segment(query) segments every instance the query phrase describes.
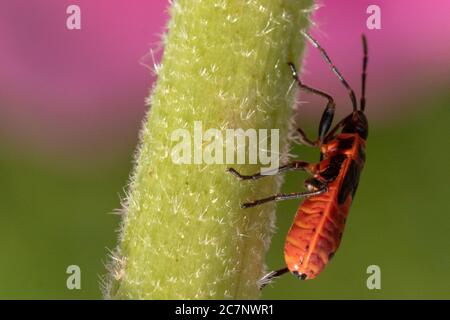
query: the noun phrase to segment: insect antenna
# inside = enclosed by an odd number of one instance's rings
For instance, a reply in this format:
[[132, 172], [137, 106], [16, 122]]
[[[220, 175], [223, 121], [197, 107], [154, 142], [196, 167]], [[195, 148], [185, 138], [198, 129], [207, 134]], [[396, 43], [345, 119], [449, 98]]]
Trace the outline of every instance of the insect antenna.
[[352, 102], [353, 110], [357, 112], [357, 102], [355, 94], [353, 90], [333, 63], [326, 52], [314, 38], [306, 32], [302, 30], [302, 34], [310, 41], [312, 45], [318, 49], [321, 53], [326, 62], [328, 63], [332, 70], [339, 79], [343, 85], [347, 88], [350, 98]]
[[362, 82], [362, 87], [361, 94], [360, 107], [361, 111], [365, 111], [365, 104], [366, 100], [365, 99], [366, 83], [366, 79], [367, 75], [366, 72], [368, 60], [368, 51], [367, 40], [364, 34], [362, 35], [363, 53], [363, 61]]

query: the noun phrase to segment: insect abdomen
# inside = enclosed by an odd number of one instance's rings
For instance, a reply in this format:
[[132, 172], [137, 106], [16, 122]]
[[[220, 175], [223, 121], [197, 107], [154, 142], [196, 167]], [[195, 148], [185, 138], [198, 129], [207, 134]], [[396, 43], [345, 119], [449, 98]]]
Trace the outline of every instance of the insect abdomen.
[[337, 189], [335, 184], [330, 184], [328, 191], [323, 194], [306, 199], [297, 212], [294, 222], [288, 234], [285, 247], [285, 261], [290, 271], [298, 276], [302, 279], [313, 279], [320, 273], [338, 248], [340, 243], [351, 201], [351, 195], [346, 199], [345, 203], [339, 205], [336, 200]]

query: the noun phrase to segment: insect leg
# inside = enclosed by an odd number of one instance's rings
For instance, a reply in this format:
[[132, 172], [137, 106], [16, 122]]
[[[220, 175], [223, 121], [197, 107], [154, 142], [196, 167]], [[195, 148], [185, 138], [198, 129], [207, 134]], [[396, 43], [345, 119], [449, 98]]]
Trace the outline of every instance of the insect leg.
[[268, 202], [275, 201], [280, 201], [294, 199], [303, 198], [321, 194], [322, 193], [327, 191], [327, 186], [323, 186], [323, 187], [317, 190], [313, 191], [302, 192], [296, 193], [282, 194], [278, 194], [265, 198], [256, 200], [252, 202], [245, 203], [241, 205], [241, 208], [248, 208], [263, 204]]
[[300, 136], [302, 142], [307, 142], [304, 144], [311, 146], [316, 146], [322, 142], [326, 134], [331, 126], [334, 116], [335, 110], [335, 103], [333, 99], [330, 95], [319, 90], [308, 86], [302, 83], [298, 75], [295, 65], [292, 63], [288, 63], [291, 69], [292, 75], [294, 79], [298, 84], [300, 88], [306, 91], [326, 98], [328, 102], [324, 111], [321, 118], [319, 126], [319, 137], [317, 141], [313, 142], [307, 138], [304, 132], [300, 129], [298, 129]]
[[272, 271], [265, 275], [258, 281], [258, 285], [261, 290], [263, 288], [272, 282], [275, 278], [279, 277], [284, 274], [290, 271], [289, 270], [288, 268], [284, 268], [274, 271]]
[[338, 131], [343, 128], [344, 125], [347, 119], [348, 118], [344, 118], [331, 129], [326, 136], [325, 135], [324, 141], [327, 141], [333, 138], [333, 137], [336, 133]]
[[297, 128], [297, 131], [299, 135], [299, 140], [302, 145], [305, 145], [311, 147], [317, 147], [318, 145], [318, 141], [313, 141], [308, 138], [305, 133], [301, 128]]
[[279, 174], [287, 171], [300, 170], [306, 171], [312, 173], [315, 171], [314, 168], [315, 165], [311, 165], [310, 163], [302, 161], [295, 161], [279, 167], [272, 170], [267, 170], [264, 175], [260, 173], [258, 173], [251, 175], [243, 175], [241, 174], [233, 168], [229, 168], [225, 171], [232, 173], [231, 174], [241, 180], [255, 180], [272, 175]]

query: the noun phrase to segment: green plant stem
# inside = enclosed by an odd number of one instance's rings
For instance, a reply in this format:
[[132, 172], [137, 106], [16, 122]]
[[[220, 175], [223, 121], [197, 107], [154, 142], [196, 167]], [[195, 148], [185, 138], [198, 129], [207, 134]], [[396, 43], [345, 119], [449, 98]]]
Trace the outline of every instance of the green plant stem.
[[119, 243], [113, 255], [105, 294], [107, 298], [120, 299], [209, 299], [232, 298], [255, 299], [261, 294], [256, 282], [265, 272], [264, 260], [270, 241], [274, 220], [274, 203], [250, 209], [239, 209], [242, 202], [278, 193], [280, 180], [270, 176], [257, 181], [239, 181], [224, 171], [230, 165], [247, 174], [259, 171], [260, 165], [176, 164], [171, 159], [171, 150], [177, 142], [170, 140], [173, 130], [184, 128], [193, 133], [194, 121], [202, 121], [203, 132], [210, 128], [224, 129], [280, 129], [280, 150], [287, 150], [288, 129], [295, 89], [287, 62], [298, 62], [305, 42], [299, 31], [306, 27], [311, 0], [282, 1], [278, 0], [177, 0], [172, 3], [169, 30], [165, 40], [165, 51], [157, 82], [150, 99], [151, 108], [141, 134], [141, 141], [124, 211]]

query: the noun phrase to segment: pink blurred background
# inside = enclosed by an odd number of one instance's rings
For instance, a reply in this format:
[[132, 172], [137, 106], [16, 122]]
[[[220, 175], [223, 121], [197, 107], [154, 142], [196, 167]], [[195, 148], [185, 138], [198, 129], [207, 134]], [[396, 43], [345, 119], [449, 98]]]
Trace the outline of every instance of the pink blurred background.
[[[157, 61], [161, 53], [159, 43], [168, 17], [166, 0], [97, 1], [3, 0], [0, 5], [0, 139], [3, 144], [26, 150], [33, 150], [47, 154], [64, 155], [74, 158], [120, 152], [135, 145], [138, 131], [146, 109], [144, 101], [154, 80], [152, 72], [141, 64], [153, 64], [149, 50], [154, 50]], [[427, 95], [446, 87], [450, 79], [450, 18], [445, 12], [450, 12], [450, 2], [445, 0], [415, 1], [413, 6], [408, 0], [384, 1], [346, 1], [322, 1], [314, 19], [317, 25], [312, 31], [359, 94], [361, 61], [360, 33], [365, 32], [369, 40], [370, 50], [368, 96], [368, 114], [373, 119], [397, 119], [409, 100], [425, 99]], [[308, 50], [304, 67], [304, 81], [336, 96], [340, 115], [349, 111], [349, 102], [342, 87], [315, 50]], [[66, 29], [66, 7], [71, 4], [80, 5], [82, 12], [82, 30], [70, 31]], [[367, 17], [366, 9], [371, 3], [381, 6], [382, 30], [368, 30], [364, 28]], [[305, 107], [305, 114], [311, 113], [312, 108]]]

